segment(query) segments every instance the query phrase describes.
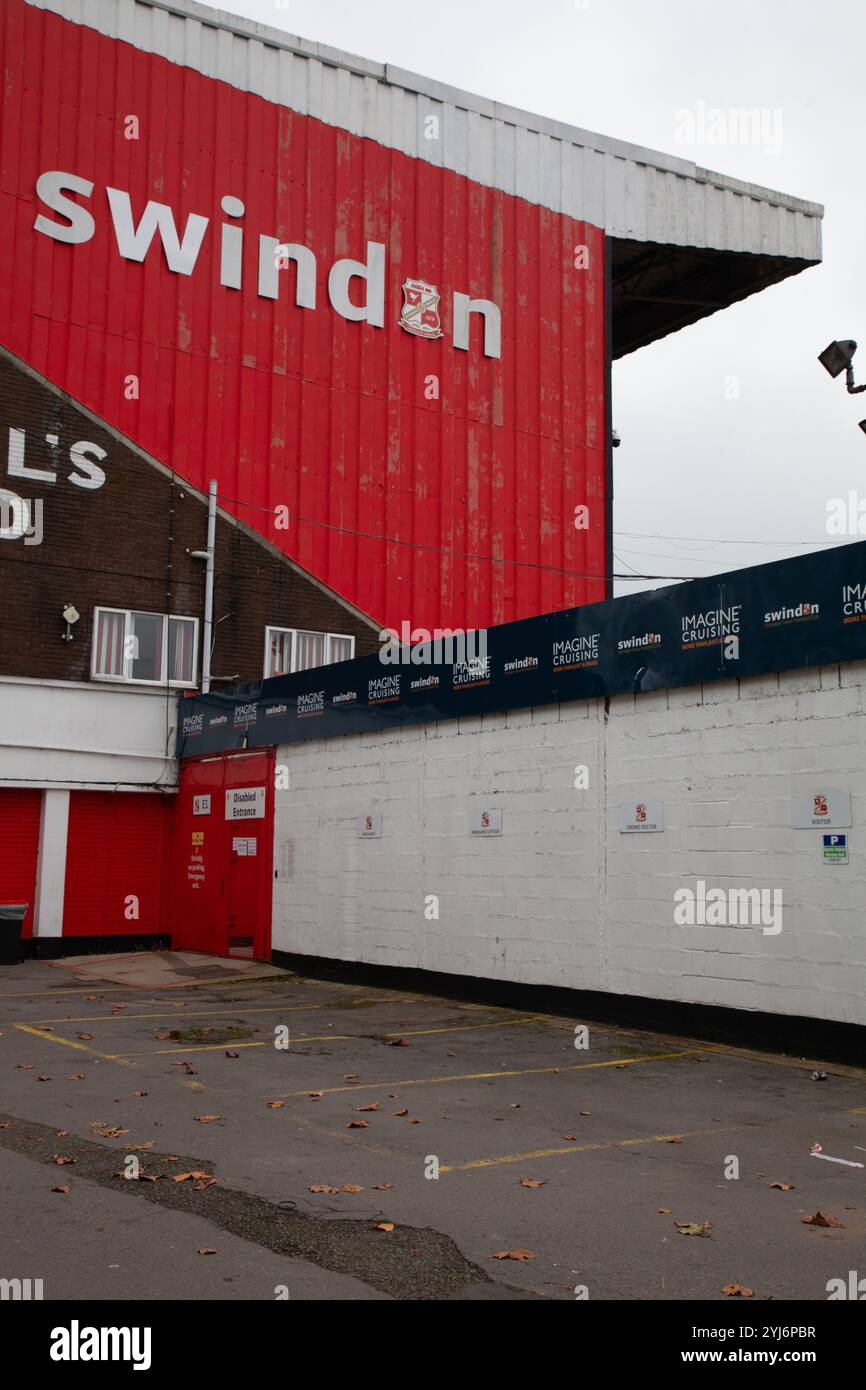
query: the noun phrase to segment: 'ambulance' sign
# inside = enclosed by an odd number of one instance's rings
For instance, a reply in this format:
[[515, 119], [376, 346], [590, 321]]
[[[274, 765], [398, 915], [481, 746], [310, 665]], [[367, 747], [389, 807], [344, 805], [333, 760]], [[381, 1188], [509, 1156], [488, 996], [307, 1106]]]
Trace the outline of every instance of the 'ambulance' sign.
[[253, 788], [235, 788], [226, 791], [226, 804], [225, 819], [233, 821], [263, 818], [265, 814], [265, 787], [255, 787]]

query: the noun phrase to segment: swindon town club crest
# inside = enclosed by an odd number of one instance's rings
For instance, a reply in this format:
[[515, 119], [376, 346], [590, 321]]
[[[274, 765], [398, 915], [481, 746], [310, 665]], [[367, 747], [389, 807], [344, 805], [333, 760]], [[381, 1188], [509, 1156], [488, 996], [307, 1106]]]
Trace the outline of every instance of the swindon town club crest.
[[438, 308], [440, 297], [437, 287], [418, 279], [407, 279], [402, 286], [404, 298], [399, 325], [411, 333], [426, 338], [438, 338], [443, 336]]

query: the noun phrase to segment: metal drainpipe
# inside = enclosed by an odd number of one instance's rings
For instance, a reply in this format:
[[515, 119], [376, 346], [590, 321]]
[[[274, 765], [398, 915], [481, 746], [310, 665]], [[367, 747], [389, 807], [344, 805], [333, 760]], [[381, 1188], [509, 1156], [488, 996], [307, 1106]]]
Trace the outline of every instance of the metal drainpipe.
[[213, 595], [217, 484], [216, 480], [211, 480], [209, 486], [207, 541], [207, 556], [204, 613], [202, 673], [201, 693], [207, 693], [210, 687], [212, 635], [213, 629]]

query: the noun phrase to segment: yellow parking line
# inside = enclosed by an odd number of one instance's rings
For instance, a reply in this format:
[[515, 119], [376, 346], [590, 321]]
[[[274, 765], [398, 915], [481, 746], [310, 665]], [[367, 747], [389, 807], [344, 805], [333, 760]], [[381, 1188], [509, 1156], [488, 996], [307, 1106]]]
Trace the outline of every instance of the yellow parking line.
[[534, 1075], [563, 1073], [614, 1066], [620, 1067], [640, 1063], [674, 1059], [709, 1049], [693, 1048], [687, 1050], [647, 1055], [635, 1058], [616, 1058], [602, 1062], [582, 1063], [564, 1067], [541, 1067], [490, 1072], [444, 1075], [436, 1077], [385, 1081], [327, 1088], [308, 1087], [303, 1090], [277, 1094], [279, 1099], [310, 1097], [311, 1092], [321, 1089], [323, 1095], [366, 1090], [385, 1090], [391, 1088], [438, 1084], [462, 1081], [486, 1080]]
[[480, 1169], [500, 1165], [526, 1162], [561, 1155], [605, 1150], [650, 1144], [669, 1142], [677, 1138], [688, 1138], [730, 1132], [736, 1126], [725, 1126], [717, 1129], [684, 1132], [680, 1135], [662, 1134], [619, 1140], [603, 1141], [580, 1145], [570, 1144], [564, 1147], [555, 1147], [514, 1154], [478, 1159], [451, 1165], [440, 1165], [439, 1174]]
[[[241, 1042], [230, 1040], [221, 1043], [184, 1045], [178, 1045], [168, 1048], [152, 1049], [145, 1051], [128, 1052], [110, 1055], [114, 1058], [129, 1057], [145, 1057], [227, 1049], [234, 1050], [241, 1048], [250, 1049], [254, 1048], [273, 1047], [273, 1039], [251, 1042]], [[358, 1035], [321, 1035], [323, 1036], [298, 1037], [292, 1040], [292, 1046], [304, 1042], [354, 1040]], [[284, 1051], [291, 1052], [291, 1046]]]
[[95, 980], [90, 984], [71, 986], [62, 983], [52, 990], [35, 990], [0, 993], [0, 999], [53, 997], [77, 994], [92, 994], [115, 995], [119, 993], [152, 994], [167, 990], [183, 989], [192, 990], [220, 985], [285, 984], [287, 980], [270, 976], [256, 976], [252, 977], [228, 975], [223, 977], [199, 981], [184, 981], [137, 986], [126, 986], [109, 981]]
[[[184, 1019], [218, 1017], [224, 1015], [236, 1015], [240, 1017], [271, 1012], [291, 1012], [313, 1010], [321, 1010], [330, 1006], [324, 1003], [278, 1004], [249, 1008], [242, 1001], [234, 1006], [181, 1013], [177, 1008], [167, 1012], [127, 1013], [112, 1013], [108, 1015], [76, 1016], [51, 1016], [31, 1021], [36, 1024], [71, 1023], [132, 1019], [163, 1018]], [[345, 1007], [351, 1008], [392, 1001], [370, 1000], [363, 997], [352, 1001]], [[419, 1002], [415, 1000], [397, 1000], [393, 1003], [408, 1004]], [[9, 1022], [0, 1026], [14, 1026]]]
[[[512, 1026], [523, 1023], [530, 1023], [538, 1021], [535, 1017], [482, 1024], [461, 1025], [419, 1030], [394, 1030], [381, 1033], [379, 1036], [386, 1038], [401, 1038]], [[200, 1044], [117, 1054], [112, 1055], [132, 1057], [137, 1056], [162, 1055], [168, 1053], [210, 1050], [217, 1050], [227, 1047], [268, 1047], [273, 1045], [273, 1039], [247, 1043], [235, 1043], [230, 1040], [224, 1043]], [[318, 1036], [305, 1035], [292, 1038], [287, 1052], [293, 1046], [304, 1043], [355, 1040], [360, 1041], [369, 1040], [368, 1035], [335, 1035], [329, 1034]]]
[[24, 1033], [35, 1036], [41, 1039], [60, 1044], [68, 1047], [102, 1059], [114, 1061], [121, 1065], [134, 1065], [133, 1063], [125, 1061], [120, 1055], [104, 1053], [81, 1042], [68, 1039], [54, 1033], [48, 1033], [38, 1028], [19, 1023], [13, 1025], [15, 1029]]
[[387, 1037], [410, 1037], [453, 1032], [507, 1027], [543, 1021], [538, 1015], [510, 1020], [498, 1020], [494, 1022], [480, 1024], [450, 1025], [442, 1027], [413, 1030], [392, 1030], [381, 1035]]
[[155, 1018], [174, 1019], [180, 1022], [188, 1019], [218, 1017], [224, 1014], [242, 1016], [271, 1012], [291, 1012], [323, 1009], [324, 1004], [275, 1005], [250, 1009], [241, 1004], [230, 1008], [224, 1008], [195, 1012], [181, 1012], [174, 1010], [167, 1012], [155, 1012], [132, 1014], [126, 1012], [106, 1015], [80, 1016], [56, 1016], [37, 1020], [33, 1020], [34, 1024], [73, 1023], [101, 1021], [115, 1021], [122, 1022], [126, 1020]]

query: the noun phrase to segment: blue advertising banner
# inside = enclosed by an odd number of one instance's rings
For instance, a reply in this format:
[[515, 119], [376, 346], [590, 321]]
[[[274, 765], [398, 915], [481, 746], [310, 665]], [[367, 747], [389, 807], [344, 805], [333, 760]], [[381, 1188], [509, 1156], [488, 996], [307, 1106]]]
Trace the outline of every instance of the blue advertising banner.
[[504, 710], [699, 683], [866, 658], [866, 540], [802, 556], [506, 624], [467, 637], [402, 647], [396, 643], [371, 656], [180, 700], [177, 752], [180, 758], [235, 749], [262, 747]]

